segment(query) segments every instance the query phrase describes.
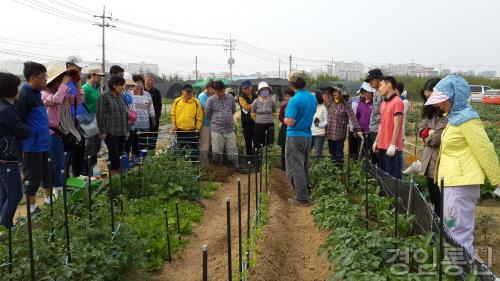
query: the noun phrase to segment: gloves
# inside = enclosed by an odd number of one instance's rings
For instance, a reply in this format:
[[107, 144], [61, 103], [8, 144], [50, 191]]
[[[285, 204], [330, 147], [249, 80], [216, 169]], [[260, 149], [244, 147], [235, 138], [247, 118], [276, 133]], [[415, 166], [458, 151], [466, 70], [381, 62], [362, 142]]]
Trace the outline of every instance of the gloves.
[[363, 133], [360, 131], [359, 130], [356, 134], [359, 138], [364, 139]]
[[396, 152], [396, 148], [395, 145], [391, 144], [388, 149], [387, 148], [386, 154], [391, 157], [394, 157]]
[[493, 193], [498, 197], [500, 197], [500, 185], [497, 185], [497, 186]]
[[420, 137], [425, 140], [425, 137], [426, 139], [429, 135], [429, 128], [425, 128], [421, 130], [420, 133]]
[[431, 129], [428, 131], [428, 135], [431, 136], [434, 132], [435, 134], [435, 130]]
[[379, 152], [378, 151], [378, 143], [376, 142], [374, 142], [372, 146], [372, 151], [375, 153]]

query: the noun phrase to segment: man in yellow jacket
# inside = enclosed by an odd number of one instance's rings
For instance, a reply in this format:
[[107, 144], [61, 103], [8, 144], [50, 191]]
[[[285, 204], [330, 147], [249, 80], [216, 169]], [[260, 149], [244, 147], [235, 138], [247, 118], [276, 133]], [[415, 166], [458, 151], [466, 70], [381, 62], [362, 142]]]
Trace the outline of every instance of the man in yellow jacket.
[[203, 109], [199, 100], [193, 97], [193, 89], [191, 84], [185, 84], [182, 88], [182, 95], [174, 100], [171, 111], [172, 127], [172, 132], [176, 134], [178, 147], [190, 150], [191, 158], [193, 161], [196, 155], [198, 155], [198, 151], [199, 131], [203, 123]]
[[500, 164], [493, 145], [487, 135], [478, 114], [469, 104], [470, 88], [466, 80], [459, 76], [451, 75], [442, 79], [437, 85], [425, 105], [434, 105], [447, 114], [449, 123], [442, 133], [440, 151], [437, 167], [436, 180], [444, 179], [444, 193], [443, 218], [451, 236], [466, 247], [470, 252], [474, 254], [473, 239], [473, 234], [475, 222], [475, 206], [480, 196], [480, 185], [484, 183], [486, 176], [492, 185], [497, 186], [500, 182]]

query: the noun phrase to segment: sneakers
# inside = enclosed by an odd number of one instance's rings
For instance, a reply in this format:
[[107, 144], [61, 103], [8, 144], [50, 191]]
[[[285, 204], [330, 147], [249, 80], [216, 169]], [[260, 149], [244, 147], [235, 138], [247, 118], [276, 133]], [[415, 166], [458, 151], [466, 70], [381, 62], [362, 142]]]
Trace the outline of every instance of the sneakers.
[[293, 198], [289, 198], [288, 201], [291, 205], [302, 207], [306, 207], [310, 206], [310, 205], [309, 201], [305, 201], [299, 200]]

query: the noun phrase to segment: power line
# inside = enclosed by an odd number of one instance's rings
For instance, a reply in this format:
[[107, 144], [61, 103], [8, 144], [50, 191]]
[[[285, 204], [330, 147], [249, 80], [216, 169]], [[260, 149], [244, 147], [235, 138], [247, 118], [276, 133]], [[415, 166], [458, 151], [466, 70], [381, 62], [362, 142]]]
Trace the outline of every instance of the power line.
[[84, 7], [78, 5], [78, 4], [68, 1], [49, 0], [48, 1], [53, 3], [73, 10], [76, 12], [87, 15], [92, 15], [97, 13], [95, 12], [94, 12]]
[[24, 51], [15, 50], [9, 49], [0, 48], [0, 53], [16, 56], [20, 57], [35, 58], [40, 58], [54, 60], [64, 60], [64, 58], [48, 55], [41, 54]]
[[191, 45], [206, 46], [210, 46], [223, 47], [223, 44], [210, 43], [202, 42], [187, 41], [170, 38], [163, 37], [151, 34], [136, 31], [128, 29], [121, 27], [117, 27], [112, 30], [123, 33], [142, 37], [155, 40], [168, 42], [175, 43]]
[[[35, 10], [61, 18], [72, 21], [87, 24], [92, 24], [93, 22], [89, 20], [84, 19], [77, 16], [71, 16], [66, 13], [62, 13], [54, 12], [54, 11], [50, 9], [46, 9], [43, 5], [36, 4], [29, 2], [28, 3], [19, 1], [17, 0], [10, 0], [18, 4]], [[30, 3], [32, 4], [27, 4]]]
[[184, 33], [172, 31], [159, 28], [135, 23], [123, 20], [117, 19], [114, 20], [118, 23], [119, 23], [133, 27], [150, 31], [154, 31], [160, 33], [171, 35], [173, 35], [198, 39], [223, 41], [227, 40], [226, 38], [222, 38], [206, 36]]

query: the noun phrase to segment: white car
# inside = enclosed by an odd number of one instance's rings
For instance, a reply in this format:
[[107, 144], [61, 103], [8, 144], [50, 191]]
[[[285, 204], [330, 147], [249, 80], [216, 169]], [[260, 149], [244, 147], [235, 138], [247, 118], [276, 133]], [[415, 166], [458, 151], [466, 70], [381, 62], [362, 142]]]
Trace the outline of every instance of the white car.
[[488, 86], [480, 85], [470, 85], [470, 90], [471, 94], [470, 98], [470, 102], [478, 102], [478, 103], [482, 102], [486, 91], [488, 90], [492, 90], [492, 88]]

